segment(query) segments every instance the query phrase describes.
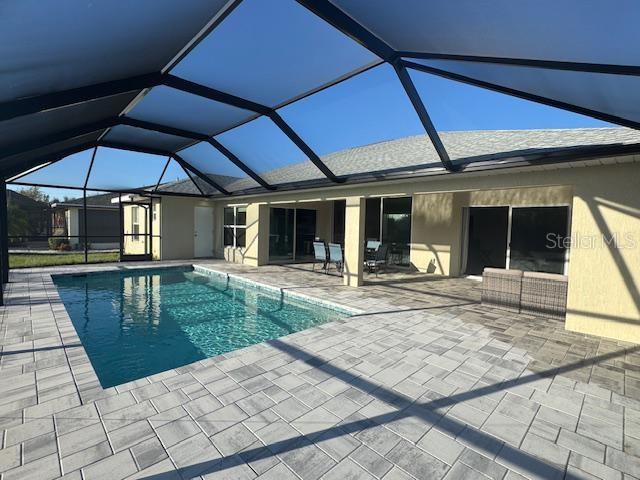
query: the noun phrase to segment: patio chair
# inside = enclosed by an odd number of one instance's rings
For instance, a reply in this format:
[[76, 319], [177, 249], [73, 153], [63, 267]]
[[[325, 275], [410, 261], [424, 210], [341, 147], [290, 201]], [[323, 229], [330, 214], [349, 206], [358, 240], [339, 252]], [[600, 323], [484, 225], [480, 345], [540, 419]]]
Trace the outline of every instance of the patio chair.
[[380, 241], [374, 240], [368, 240], [366, 244], [366, 250], [373, 250], [375, 251], [380, 247], [381, 243]]
[[325, 243], [321, 241], [314, 241], [313, 244], [314, 254], [313, 267], [313, 271], [315, 271], [315, 263], [322, 263], [322, 269], [324, 269], [326, 274], [327, 266], [327, 248]]
[[371, 258], [366, 260], [366, 266], [370, 274], [371, 273], [375, 272], [377, 277], [380, 268], [386, 268], [387, 262], [388, 245], [381, 245], [374, 253]]
[[376, 240], [368, 240], [366, 243], [364, 255], [364, 267], [367, 268], [368, 262], [375, 260], [375, 256], [377, 251], [381, 244], [381, 242]]
[[340, 244], [328, 243], [329, 257], [326, 271], [328, 271], [330, 264], [335, 264], [337, 270], [342, 276], [344, 262], [342, 248]]

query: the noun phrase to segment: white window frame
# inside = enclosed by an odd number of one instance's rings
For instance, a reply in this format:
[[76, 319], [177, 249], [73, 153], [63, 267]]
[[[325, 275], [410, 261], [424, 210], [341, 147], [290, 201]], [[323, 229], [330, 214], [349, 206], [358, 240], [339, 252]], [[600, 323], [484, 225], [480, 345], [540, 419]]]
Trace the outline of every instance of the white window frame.
[[140, 241], [140, 236], [139, 232], [140, 228], [139, 219], [139, 206], [135, 205], [131, 207], [131, 227], [132, 237], [133, 241]]
[[[245, 246], [237, 246], [237, 230], [242, 228], [245, 232], [245, 243], [246, 241], [246, 219], [244, 225], [237, 224], [238, 210], [243, 209], [245, 214], [245, 220], [246, 218], [246, 206], [241, 205], [239, 206], [227, 206], [223, 208], [223, 240], [222, 238], [224, 248], [245, 248]], [[226, 228], [231, 228], [233, 233], [233, 245], [224, 245], [225, 239], [224, 232]], [[233, 209], [233, 224], [227, 224], [225, 221], [225, 209]]]

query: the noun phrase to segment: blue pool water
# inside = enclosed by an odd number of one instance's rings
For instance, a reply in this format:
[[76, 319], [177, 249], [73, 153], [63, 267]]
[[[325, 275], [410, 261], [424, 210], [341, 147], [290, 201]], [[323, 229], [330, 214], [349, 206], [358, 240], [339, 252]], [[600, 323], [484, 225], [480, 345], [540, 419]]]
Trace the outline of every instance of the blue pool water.
[[109, 387], [191, 363], [202, 359], [289, 334], [317, 325], [346, 317], [343, 313], [306, 302], [282, 298], [274, 293], [222, 277], [199, 274], [187, 267], [57, 276], [54, 280], [62, 300], [103, 387]]

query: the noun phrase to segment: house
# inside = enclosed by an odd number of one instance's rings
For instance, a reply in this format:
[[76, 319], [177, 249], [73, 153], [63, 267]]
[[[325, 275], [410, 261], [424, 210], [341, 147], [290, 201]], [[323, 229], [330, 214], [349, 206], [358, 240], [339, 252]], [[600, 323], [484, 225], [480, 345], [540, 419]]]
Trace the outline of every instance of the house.
[[[87, 208], [86, 217], [88, 241], [93, 249], [100, 250], [120, 248], [120, 216], [118, 206], [111, 203], [114, 194], [109, 193], [87, 196], [86, 201]], [[84, 201], [82, 197], [51, 204], [52, 236], [59, 236], [68, 238], [70, 245], [75, 249], [82, 248], [85, 231]]]
[[[636, 194], [640, 173], [639, 156], [634, 154], [612, 156], [600, 155], [603, 145], [623, 145], [640, 140], [640, 133], [623, 128], [549, 130], [444, 132], [440, 134], [456, 163], [465, 173], [452, 176], [437, 163], [437, 157], [426, 136], [409, 137], [342, 151], [321, 158], [337, 176], [352, 175], [350, 185], [322, 183], [318, 170], [297, 164], [262, 173], [263, 178], [284, 188], [270, 192], [252, 188], [252, 179], [224, 178], [224, 187], [235, 194], [230, 197], [195, 198], [167, 196], [155, 199], [151, 221], [154, 234], [153, 259], [216, 257], [256, 266], [274, 263], [303, 262], [313, 257], [312, 242], [317, 238], [343, 244], [348, 268], [343, 278], [347, 285], [361, 285], [364, 241], [373, 238], [389, 245], [390, 263], [438, 275], [454, 276], [479, 275], [486, 266], [565, 274], [569, 280], [567, 329], [632, 341], [640, 341], [639, 307], [640, 263], [640, 197]], [[184, 193], [199, 193], [196, 185], [187, 180], [177, 186]], [[286, 182], [306, 182], [310, 187], [286, 190]], [[159, 188], [176, 188], [175, 182]], [[587, 145], [576, 150], [573, 145]]]

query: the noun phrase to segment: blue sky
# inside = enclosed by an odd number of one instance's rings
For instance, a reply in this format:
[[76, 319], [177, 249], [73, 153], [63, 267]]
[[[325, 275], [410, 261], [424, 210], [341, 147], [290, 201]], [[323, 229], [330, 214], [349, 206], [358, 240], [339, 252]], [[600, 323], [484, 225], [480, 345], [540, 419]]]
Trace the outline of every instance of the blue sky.
[[[344, 149], [412, 135], [424, 134], [424, 130], [391, 68], [386, 65], [382, 65], [352, 79], [299, 101], [280, 110], [281, 115], [320, 156]], [[611, 126], [598, 120], [419, 72], [413, 72], [412, 77], [438, 131], [600, 127]], [[225, 145], [258, 172], [304, 160], [304, 156], [268, 119], [260, 118], [217, 137]], [[167, 158], [109, 149], [99, 149], [89, 186], [105, 188], [123, 188], [149, 184], [156, 182]], [[82, 186], [91, 155], [88, 150], [29, 176], [29, 181], [58, 184], [63, 183]], [[237, 168], [209, 146], [198, 146], [185, 151], [185, 158], [194, 162], [199, 169], [204, 170], [209, 166], [215, 173], [234, 176], [242, 175]], [[165, 175], [164, 181], [185, 178], [184, 171], [173, 163]], [[65, 195], [56, 190], [51, 196]], [[73, 196], [78, 192], [67, 192], [66, 195]]]
[[[375, 56], [331, 27], [294, 2], [265, 2], [258, 0], [246, 0], [173, 70], [173, 74], [272, 106], [372, 62]], [[383, 64], [353, 78], [280, 109], [282, 116], [317, 154], [324, 155], [344, 149], [412, 135], [425, 133], [391, 66]], [[441, 131], [597, 127], [608, 126], [603, 122], [420, 72], [412, 72], [411, 76], [437, 129]], [[221, 135], [217, 139], [258, 173], [306, 159], [303, 155], [268, 119], [260, 118]], [[100, 148], [89, 186], [105, 188], [131, 188], [155, 183], [166, 162], [165, 158]], [[191, 129], [199, 124], [195, 114], [203, 117], [201, 125], [219, 124], [206, 116], [215, 115], [215, 110], [195, 109], [178, 100], [154, 105], [153, 94], [141, 102], [138, 113], [133, 109], [131, 116], [170, 125], [172, 117], [176, 125]], [[29, 177], [30, 181], [55, 184], [64, 183], [82, 186], [91, 153], [82, 153]], [[234, 176], [243, 175], [238, 169], [207, 145], [184, 150], [184, 157], [203, 171]], [[163, 179], [167, 181], [186, 177], [177, 165], [172, 165]], [[51, 196], [75, 196], [78, 192], [54, 191]]]

